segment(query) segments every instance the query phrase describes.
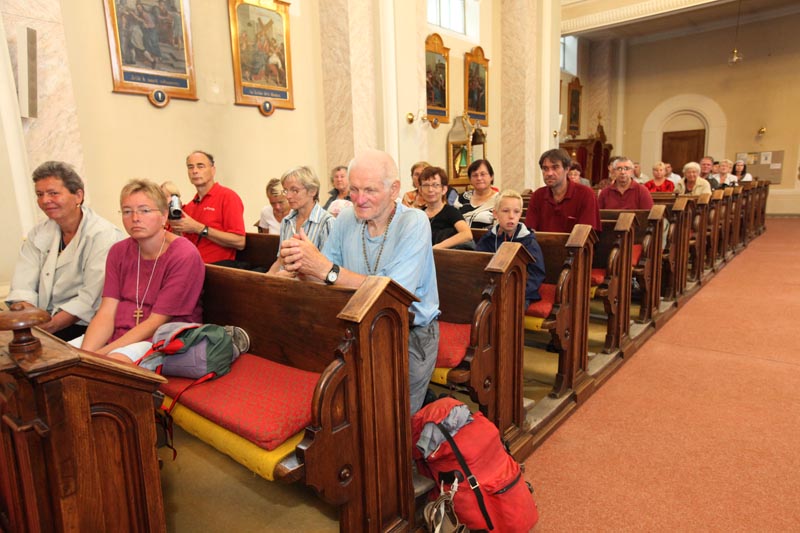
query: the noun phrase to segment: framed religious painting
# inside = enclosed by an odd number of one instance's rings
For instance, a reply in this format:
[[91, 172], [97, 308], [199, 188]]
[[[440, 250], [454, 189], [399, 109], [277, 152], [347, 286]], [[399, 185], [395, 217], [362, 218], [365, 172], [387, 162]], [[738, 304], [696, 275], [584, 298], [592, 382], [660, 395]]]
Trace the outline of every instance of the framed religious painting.
[[277, 108], [294, 109], [293, 97], [290, 40], [289, 3], [279, 0], [228, 0], [232, 46], [235, 93], [235, 104], [258, 106], [263, 115], [269, 115]]
[[464, 94], [466, 113], [470, 118], [484, 126], [488, 126], [488, 120], [489, 116], [488, 107], [488, 64], [489, 60], [485, 58], [483, 49], [478, 45], [469, 52], [465, 54], [465, 67]]
[[580, 134], [581, 104], [582, 85], [580, 83], [579, 78], [575, 77], [568, 85], [568, 119], [567, 134], [576, 137]]
[[193, 57], [191, 33], [189, 0], [104, 0], [106, 24], [110, 51], [114, 92], [140, 94], [146, 94], [154, 105], [163, 107], [173, 98], [196, 100], [196, 81]]
[[443, 45], [443, 41], [440, 35], [433, 33], [426, 38], [425, 45], [427, 115], [431, 118], [435, 117], [442, 123], [449, 123], [449, 49]]

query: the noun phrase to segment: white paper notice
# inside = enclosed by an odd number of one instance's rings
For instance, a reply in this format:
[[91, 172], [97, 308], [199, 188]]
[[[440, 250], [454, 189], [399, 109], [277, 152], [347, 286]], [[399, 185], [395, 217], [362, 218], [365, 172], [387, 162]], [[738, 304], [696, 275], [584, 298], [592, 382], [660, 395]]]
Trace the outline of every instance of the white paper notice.
[[760, 164], [764, 165], [768, 165], [771, 164], [772, 158], [772, 152], [761, 152], [760, 155]]
[[778, 170], [782, 168], [782, 164], [780, 163], [774, 163], [770, 164], [770, 169], [773, 170]]

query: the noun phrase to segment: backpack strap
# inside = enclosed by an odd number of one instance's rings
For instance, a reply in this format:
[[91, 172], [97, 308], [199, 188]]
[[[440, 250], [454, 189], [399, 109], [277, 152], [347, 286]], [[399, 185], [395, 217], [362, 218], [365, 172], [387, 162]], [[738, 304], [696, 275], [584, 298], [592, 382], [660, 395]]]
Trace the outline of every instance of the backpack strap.
[[187, 385], [182, 389], [178, 393], [173, 399], [173, 401], [169, 407], [164, 409], [167, 414], [171, 414], [172, 411], [176, 405], [181, 395], [192, 386], [208, 381], [216, 377], [216, 372], [211, 372], [195, 380]]
[[452, 436], [442, 423], [436, 423], [438, 427], [447, 441], [450, 445], [452, 450], [465, 474], [470, 487], [473, 491], [482, 514], [485, 520], [488, 530], [493, 530], [494, 528], [487, 509], [485, 505], [483, 495], [478, 481], [472, 473], [466, 461], [455, 442]]

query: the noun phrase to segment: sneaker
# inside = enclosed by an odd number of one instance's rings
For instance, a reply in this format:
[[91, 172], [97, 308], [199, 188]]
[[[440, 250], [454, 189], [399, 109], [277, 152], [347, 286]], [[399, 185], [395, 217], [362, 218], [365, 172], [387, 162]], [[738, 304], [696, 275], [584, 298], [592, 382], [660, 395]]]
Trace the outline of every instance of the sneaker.
[[248, 351], [250, 347], [250, 340], [249, 336], [245, 330], [236, 326], [229, 325], [224, 327], [224, 329], [232, 339], [234, 347], [235, 357]]

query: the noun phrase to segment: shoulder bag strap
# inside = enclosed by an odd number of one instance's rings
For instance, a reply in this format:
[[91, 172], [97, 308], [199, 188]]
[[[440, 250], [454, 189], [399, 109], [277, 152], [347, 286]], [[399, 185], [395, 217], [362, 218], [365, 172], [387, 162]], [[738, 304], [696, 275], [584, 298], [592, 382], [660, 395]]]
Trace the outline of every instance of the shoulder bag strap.
[[447, 441], [450, 445], [452, 450], [465, 474], [470, 487], [474, 493], [480, 509], [486, 523], [488, 531], [494, 529], [487, 509], [485, 505], [482, 492], [478, 481], [472, 473], [468, 466], [466, 461], [449, 432], [441, 422], [436, 425], [440, 430]]

